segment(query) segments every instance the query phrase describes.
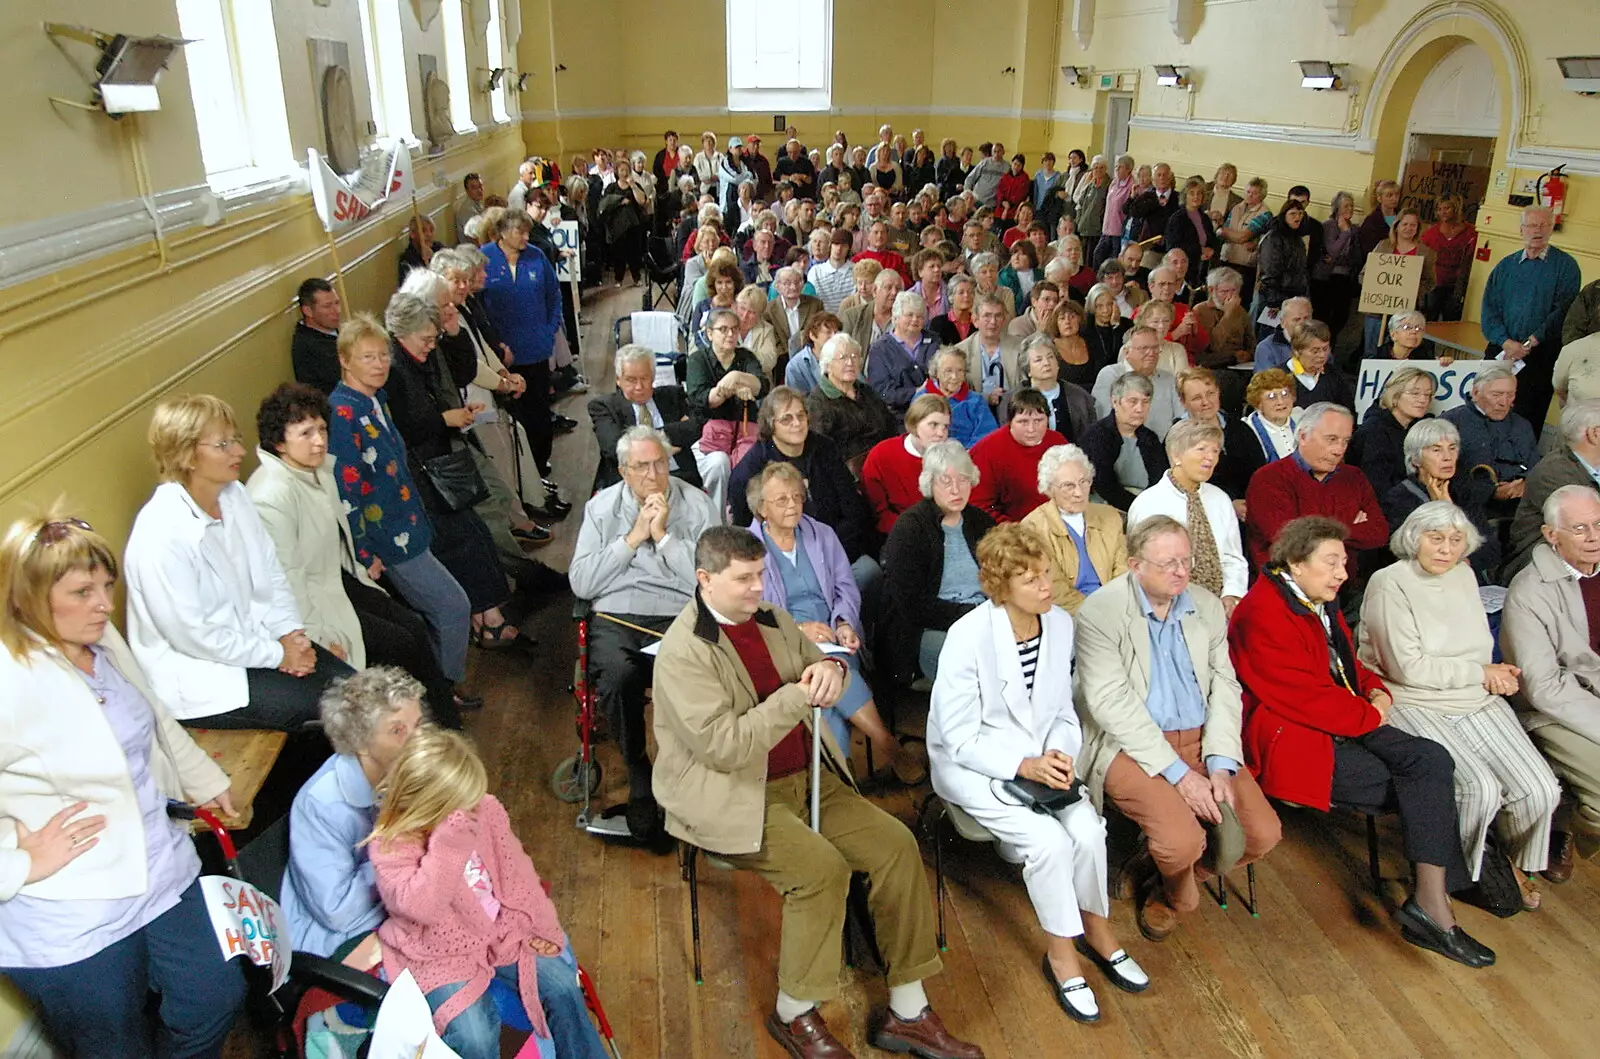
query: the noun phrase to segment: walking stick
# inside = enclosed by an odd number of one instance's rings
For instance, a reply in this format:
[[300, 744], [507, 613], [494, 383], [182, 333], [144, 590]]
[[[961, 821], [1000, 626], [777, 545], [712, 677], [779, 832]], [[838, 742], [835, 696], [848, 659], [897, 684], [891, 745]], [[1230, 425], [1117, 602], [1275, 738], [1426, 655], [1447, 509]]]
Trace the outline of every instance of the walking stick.
[[822, 706], [812, 706], [812, 750], [810, 804], [810, 826], [813, 831], [820, 833], [820, 786], [822, 755], [822, 746], [821, 727], [823, 723]]

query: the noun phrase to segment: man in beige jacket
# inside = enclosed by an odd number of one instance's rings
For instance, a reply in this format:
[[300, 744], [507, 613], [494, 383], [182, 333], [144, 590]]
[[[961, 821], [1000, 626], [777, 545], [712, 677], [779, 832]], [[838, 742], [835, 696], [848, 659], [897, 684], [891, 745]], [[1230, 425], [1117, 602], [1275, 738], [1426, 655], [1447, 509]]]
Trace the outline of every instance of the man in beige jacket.
[[1520, 689], [1515, 701], [1530, 736], [1563, 784], [1566, 796], [1554, 819], [1549, 864], [1545, 876], [1557, 883], [1571, 878], [1575, 850], [1587, 858], [1600, 848], [1600, 666], [1592, 631], [1600, 614], [1600, 496], [1588, 485], [1565, 485], [1552, 492], [1544, 505], [1544, 542], [1534, 547], [1528, 564], [1511, 580], [1502, 618], [1501, 643], [1506, 661], [1521, 668]]
[[1229, 658], [1226, 618], [1219, 598], [1190, 581], [1192, 558], [1189, 534], [1182, 524], [1165, 515], [1142, 520], [1128, 535], [1129, 570], [1089, 596], [1077, 612], [1077, 703], [1085, 734], [1079, 765], [1097, 805], [1107, 798], [1146, 834], [1149, 848], [1127, 870], [1135, 881], [1139, 929], [1152, 941], [1163, 941], [1176, 928], [1178, 913], [1195, 910], [1199, 897], [1196, 870], [1207, 844], [1205, 826], [1215, 827], [1219, 853], [1234, 861], [1213, 866], [1223, 872], [1263, 857], [1281, 838], [1281, 823], [1248, 770], [1243, 769], [1241, 688]]
[[876, 1047], [928, 1057], [982, 1058], [982, 1050], [951, 1037], [929, 1005], [921, 981], [941, 969], [927, 882], [916, 840], [904, 825], [860, 796], [851, 780], [847, 757], [824, 724], [825, 763], [819, 774], [821, 819], [819, 831], [809, 828], [809, 770], [813, 709], [836, 702], [850, 671], [841, 661], [823, 655], [786, 613], [761, 603], [766, 546], [744, 528], [717, 526], [701, 535], [695, 556], [698, 591], [664, 635], [654, 671], [655, 732], [659, 746], [653, 788], [671, 834], [764, 877], [785, 897], [776, 1007], [766, 1020], [767, 1031], [796, 1059], [850, 1055], [828, 1030], [815, 1005], [836, 994], [842, 962], [841, 938], [852, 871], [868, 874], [875, 934], [886, 965], [890, 1010], [873, 1018], [869, 1038]]

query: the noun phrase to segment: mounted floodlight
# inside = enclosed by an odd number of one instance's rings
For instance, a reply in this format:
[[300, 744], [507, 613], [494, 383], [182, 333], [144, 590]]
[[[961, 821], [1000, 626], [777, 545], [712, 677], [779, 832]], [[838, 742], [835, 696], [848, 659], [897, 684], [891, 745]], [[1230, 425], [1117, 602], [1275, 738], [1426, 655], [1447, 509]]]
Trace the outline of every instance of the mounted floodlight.
[[101, 33], [83, 27], [47, 22], [44, 27], [49, 36], [73, 40], [95, 46], [102, 52], [95, 68], [94, 90], [100, 107], [114, 117], [126, 113], [159, 111], [161, 106], [156, 84], [175, 51], [192, 41], [162, 36], [151, 37]]
[[515, 83], [511, 86], [513, 90], [518, 93], [522, 93], [525, 89], [526, 83], [531, 77], [532, 73], [522, 73], [517, 76]]
[[1338, 90], [1344, 87], [1341, 77], [1342, 67], [1325, 60], [1302, 60], [1297, 62], [1302, 74], [1302, 87], [1314, 90]]
[[1186, 87], [1189, 83], [1187, 79], [1188, 68], [1171, 65], [1158, 64], [1154, 66], [1157, 77], [1157, 85], [1163, 87]]
[[499, 88], [507, 75], [510, 71], [506, 68], [495, 68], [490, 71], [491, 75], [485, 90], [489, 92], [493, 92]]
[[1556, 59], [1561, 71], [1564, 87], [1571, 91], [1587, 95], [1594, 95], [1600, 92], [1600, 57], [1590, 56], [1586, 57], [1561, 57]]
[[1090, 70], [1086, 67], [1082, 67], [1071, 65], [1065, 65], [1060, 68], [1063, 75], [1069, 83], [1079, 87], [1086, 84]]

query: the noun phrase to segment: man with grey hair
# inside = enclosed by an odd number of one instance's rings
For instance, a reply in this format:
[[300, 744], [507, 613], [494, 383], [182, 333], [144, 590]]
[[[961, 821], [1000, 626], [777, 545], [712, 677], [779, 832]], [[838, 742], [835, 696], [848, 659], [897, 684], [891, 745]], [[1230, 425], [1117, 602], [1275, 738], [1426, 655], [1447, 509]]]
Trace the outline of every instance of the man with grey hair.
[[538, 178], [539, 166], [530, 158], [520, 164], [518, 181], [512, 185], [507, 194], [507, 208], [508, 212], [521, 213], [526, 209], [527, 196], [539, 185]]
[[649, 663], [637, 653], [657, 638], [645, 630], [664, 631], [693, 596], [695, 587], [695, 545], [703, 531], [722, 521], [704, 492], [669, 475], [673, 446], [666, 435], [652, 426], [638, 425], [624, 431], [614, 447], [622, 480], [598, 492], [587, 503], [569, 571], [572, 592], [594, 608], [589, 650], [590, 676], [598, 701], [618, 741], [629, 772], [628, 834], [648, 843], [661, 837], [660, 813], [651, 791], [651, 769], [645, 742], [644, 695], [649, 679]]
[[1510, 552], [1501, 583], [1506, 584], [1527, 564], [1530, 553], [1542, 539], [1543, 507], [1550, 495], [1562, 486], [1580, 485], [1600, 488], [1600, 398], [1569, 403], [1562, 411], [1560, 426], [1563, 445], [1540, 460], [1527, 477], [1510, 530]]
[[1122, 354], [1116, 362], [1105, 367], [1098, 374], [1092, 391], [1097, 415], [1102, 418], [1112, 414], [1112, 384], [1123, 374], [1134, 372], [1150, 379], [1153, 389], [1150, 410], [1145, 425], [1162, 439], [1183, 411], [1173, 375], [1158, 366], [1162, 338], [1151, 327], [1140, 325], [1132, 328], [1124, 335]]
[[1589, 858], [1600, 846], [1600, 666], [1600, 636], [1600, 495], [1587, 485], [1565, 485], [1552, 492], [1543, 507], [1542, 542], [1533, 547], [1528, 564], [1510, 582], [1502, 619], [1501, 644], [1507, 662], [1520, 668], [1520, 690], [1515, 700], [1529, 734], [1565, 787], [1567, 797], [1554, 819], [1547, 879], [1561, 883], [1571, 877], [1574, 852]]
[[1021, 340], [1006, 333], [1007, 313], [998, 296], [991, 294], [977, 297], [974, 313], [976, 324], [972, 334], [956, 346], [965, 356], [967, 367], [967, 383], [974, 392], [981, 394], [992, 409], [998, 407], [1004, 398], [1026, 384], [1027, 373], [1021, 361]]
[[1443, 418], [1453, 423], [1461, 434], [1461, 464], [1468, 468], [1487, 464], [1494, 472], [1498, 483], [1494, 496], [1496, 500], [1510, 502], [1523, 496], [1526, 475], [1538, 461], [1538, 442], [1536, 430], [1525, 418], [1513, 411], [1520, 380], [1509, 364], [1488, 362], [1473, 380], [1470, 401], [1443, 413]]
[[1488, 343], [1487, 357], [1523, 363], [1515, 410], [1531, 423], [1544, 424], [1553, 392], [1553, 370], [1562, 345], [1562, 327], [1568, 308], [1579, 293], [1582, 281], [1579, 265], [1571, 255], [1549, 244], [1554, 222], [1552, 212], [1544, 206], [1529, 206], [1522, 211], [1520, 227], [1524, 242], [1522, 249], [1501, 259], [1490, 274], [1484, 290], [1480, 315], [1481, 328]]
[[1311, 300], [1305, 297], [1295, 297], [1284, 300], [1279, 311], [1279, 325], [1269, 335], [1258, 342], [1255, 348], [1254, 371], [1258, 373], [1273, 368], [1285, 368], [1294, 356], [1292, 341], [1294, 332], [1303, 324], [1313, 318], [1313, 310]]
[[1303, 516], [1318, 515], [1337, 519], [1350, 529], [1349, 547], [1353, 550], [1372, 550], [1386, 547], [1390, 528], [1370, 483], [1359, 469], [1343, 462], [1355, 424], [1349, 408], [1330, 402], [1319, 402], [1305, 409], [1296, 426], [1296, 451], [1255, 471], [1246, 492], [1246, 544], [1252, 565], [1258, 569], [1267, 563], [1273, 541], [1287, 523]]
[[792, 353], [804, 346], [806, 333], [813, 316], [824, 309], [820, 298], [802, 293], [806, 278], [798, 268], [785, 266], [774, 275], [771, 298], [764, 309], [764, 320], [773, 327], [780, 348]]
[[629, 343], [618, 350], [615, 360], [615, 391], [589, 401], [588, 408], [600, 451], [593, 488], [596, 493], [621, 480], [616, 458], [617, 445], [625, 432], [640, 425], [661, 431], [675, 448], [669, 459], [669, 474], [704, 490], [712, 500], [714, 510], [721, 511], [732, 466], [726, 453], [700, 451], [699, 442], [703, 422], [694, 415], [684, 390], [678, 385], [655, 385], [656, 355], [646, 346]]
[[1155, 165], [1152, 171], [1153, 187], [1130, 201], [1126, 208], [1127, 215], [1142, 222], [1134, 239], [1146, 245], [1142, 263], [1146, 269], [1154, 269], [1160, 266], [1162, 254], [1156, 237], [1164, 235], [1169, 217], [1183, 210], [1183, 196], [1175, 188], [1175, 177], [1169, 164], [1163, 162]]

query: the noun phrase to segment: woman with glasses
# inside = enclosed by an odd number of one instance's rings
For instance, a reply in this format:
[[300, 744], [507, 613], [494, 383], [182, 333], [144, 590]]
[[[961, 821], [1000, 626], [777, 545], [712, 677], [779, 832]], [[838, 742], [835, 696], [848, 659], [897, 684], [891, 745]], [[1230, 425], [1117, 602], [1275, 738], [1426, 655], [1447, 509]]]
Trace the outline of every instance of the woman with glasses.
[[1050, 555], [1050, 576], [1054, 603], [1070, 614], [1075, 613], [1089, 595], [1128, 569], [1122, 514], [1108, 505], [1090, 501], [1096, 470], [1082, 449], [1070, 444], [1050, 447], [1040, 459], [1038, 469], [1039, 489], [1048, 499], [1022, 519], [1020, 525], [1033, 531], [1048, 547]]
[[1295, 378], [1284, 369], [1276, 368], [1255, 373], [1246, 388], [1245, 403], [1252, 410], [1226, 425], [1224, 449], [1236, 461], [1238, 478], [1246, 482], [1262, 466], [1287, 456], [1295, 450], [1295, 428], [1299, 411], [1295, 405]]
[[[841, 333], [829, 339], [818, 353], [822, 376], [817, 387], [806, 399], [812, 429], [832, 440], [847, 464], [858, 466], [870, 449], [880, 441], [898, 433], [897, 417], [877, 390], [866, 382], [863, 350], [849, 334]], [[901, 367], [915, 369], [908, 362]], [[920, 370], [914, 375], [920, 383]]]
[[1430, 373], [1408, 366], [1393, 373], [1385, 383], [1375, 406], [1368, 409], [1360, 426], [1354, 433], [1344, 461], [1360, 468], [1372, 485], [1375, 494], [1381, 498], [1408, 473], [1404, 453], [1404, 444], [1408, 431], [1414, 423], [1431, 417], [1429, 411], [1436, 389], [1436, 381]]
[[[201, 865], [184, 825], [167, 816], [168, 800], [190, 802], [232, 816], [228, 777], [172, 718], [111, 621], [118, 564], [108, 543], [84, 521], [52, 513], [15, 522], [0, 544], [0, 729], [0, 797], [7, 839], [0, 851], [0, 970], [39, 1011], [49, 1042], [66, 1055], [147, 1059], [154, 1054], [147, 1017], [151, 988], [162, 994], [157, 1017], [162, 1054], [212, 1059], [220, 1055], [246, 991], [239, 961], [223, 960], [197, 880]], [[203, 440], [232, 442], [230, 426]]]
[[[1390, 355], [1393, 359], [1402, 360], [1420, 356], [1419, 351], [1426, 338], [1426, 319], [1422, 311], [1410, 310], [1393, 315], [1389, 320]], [[1453, 363], [1454, 356], [1451, 347], [1440, 345], [1434, 350], [1434, 357], [1443, 367]]]
[[238, 477], [246, 451], [231, 407], [211, 395], [176, 395], [158, 404], [147, 435], [162, 481], [136, 517], [124, 557], [130, 646], [154, 691], [174, 716], [195, 727], [260, 728], [294, 732], [317, 719], [319, 697], [332, 680], [353, 673], [351, 667], [310, 637], [271, 540]]
[[834, 531], [852, 564], [864, 561], [876, 567], [871, 557], [877, 546], [870, 512], [834, 440], [813, 429], [805, 398], [788, 386], [778, 386], [764, 400], [758, 418], [758, 441], [733, 470], [728, 488], [733, 525], [748, 525], [754, 513], [746, 498], [749, 483], [761, 477], [766, 468], [775, 463], [794, 464], [807, 482], [805, 514]]

